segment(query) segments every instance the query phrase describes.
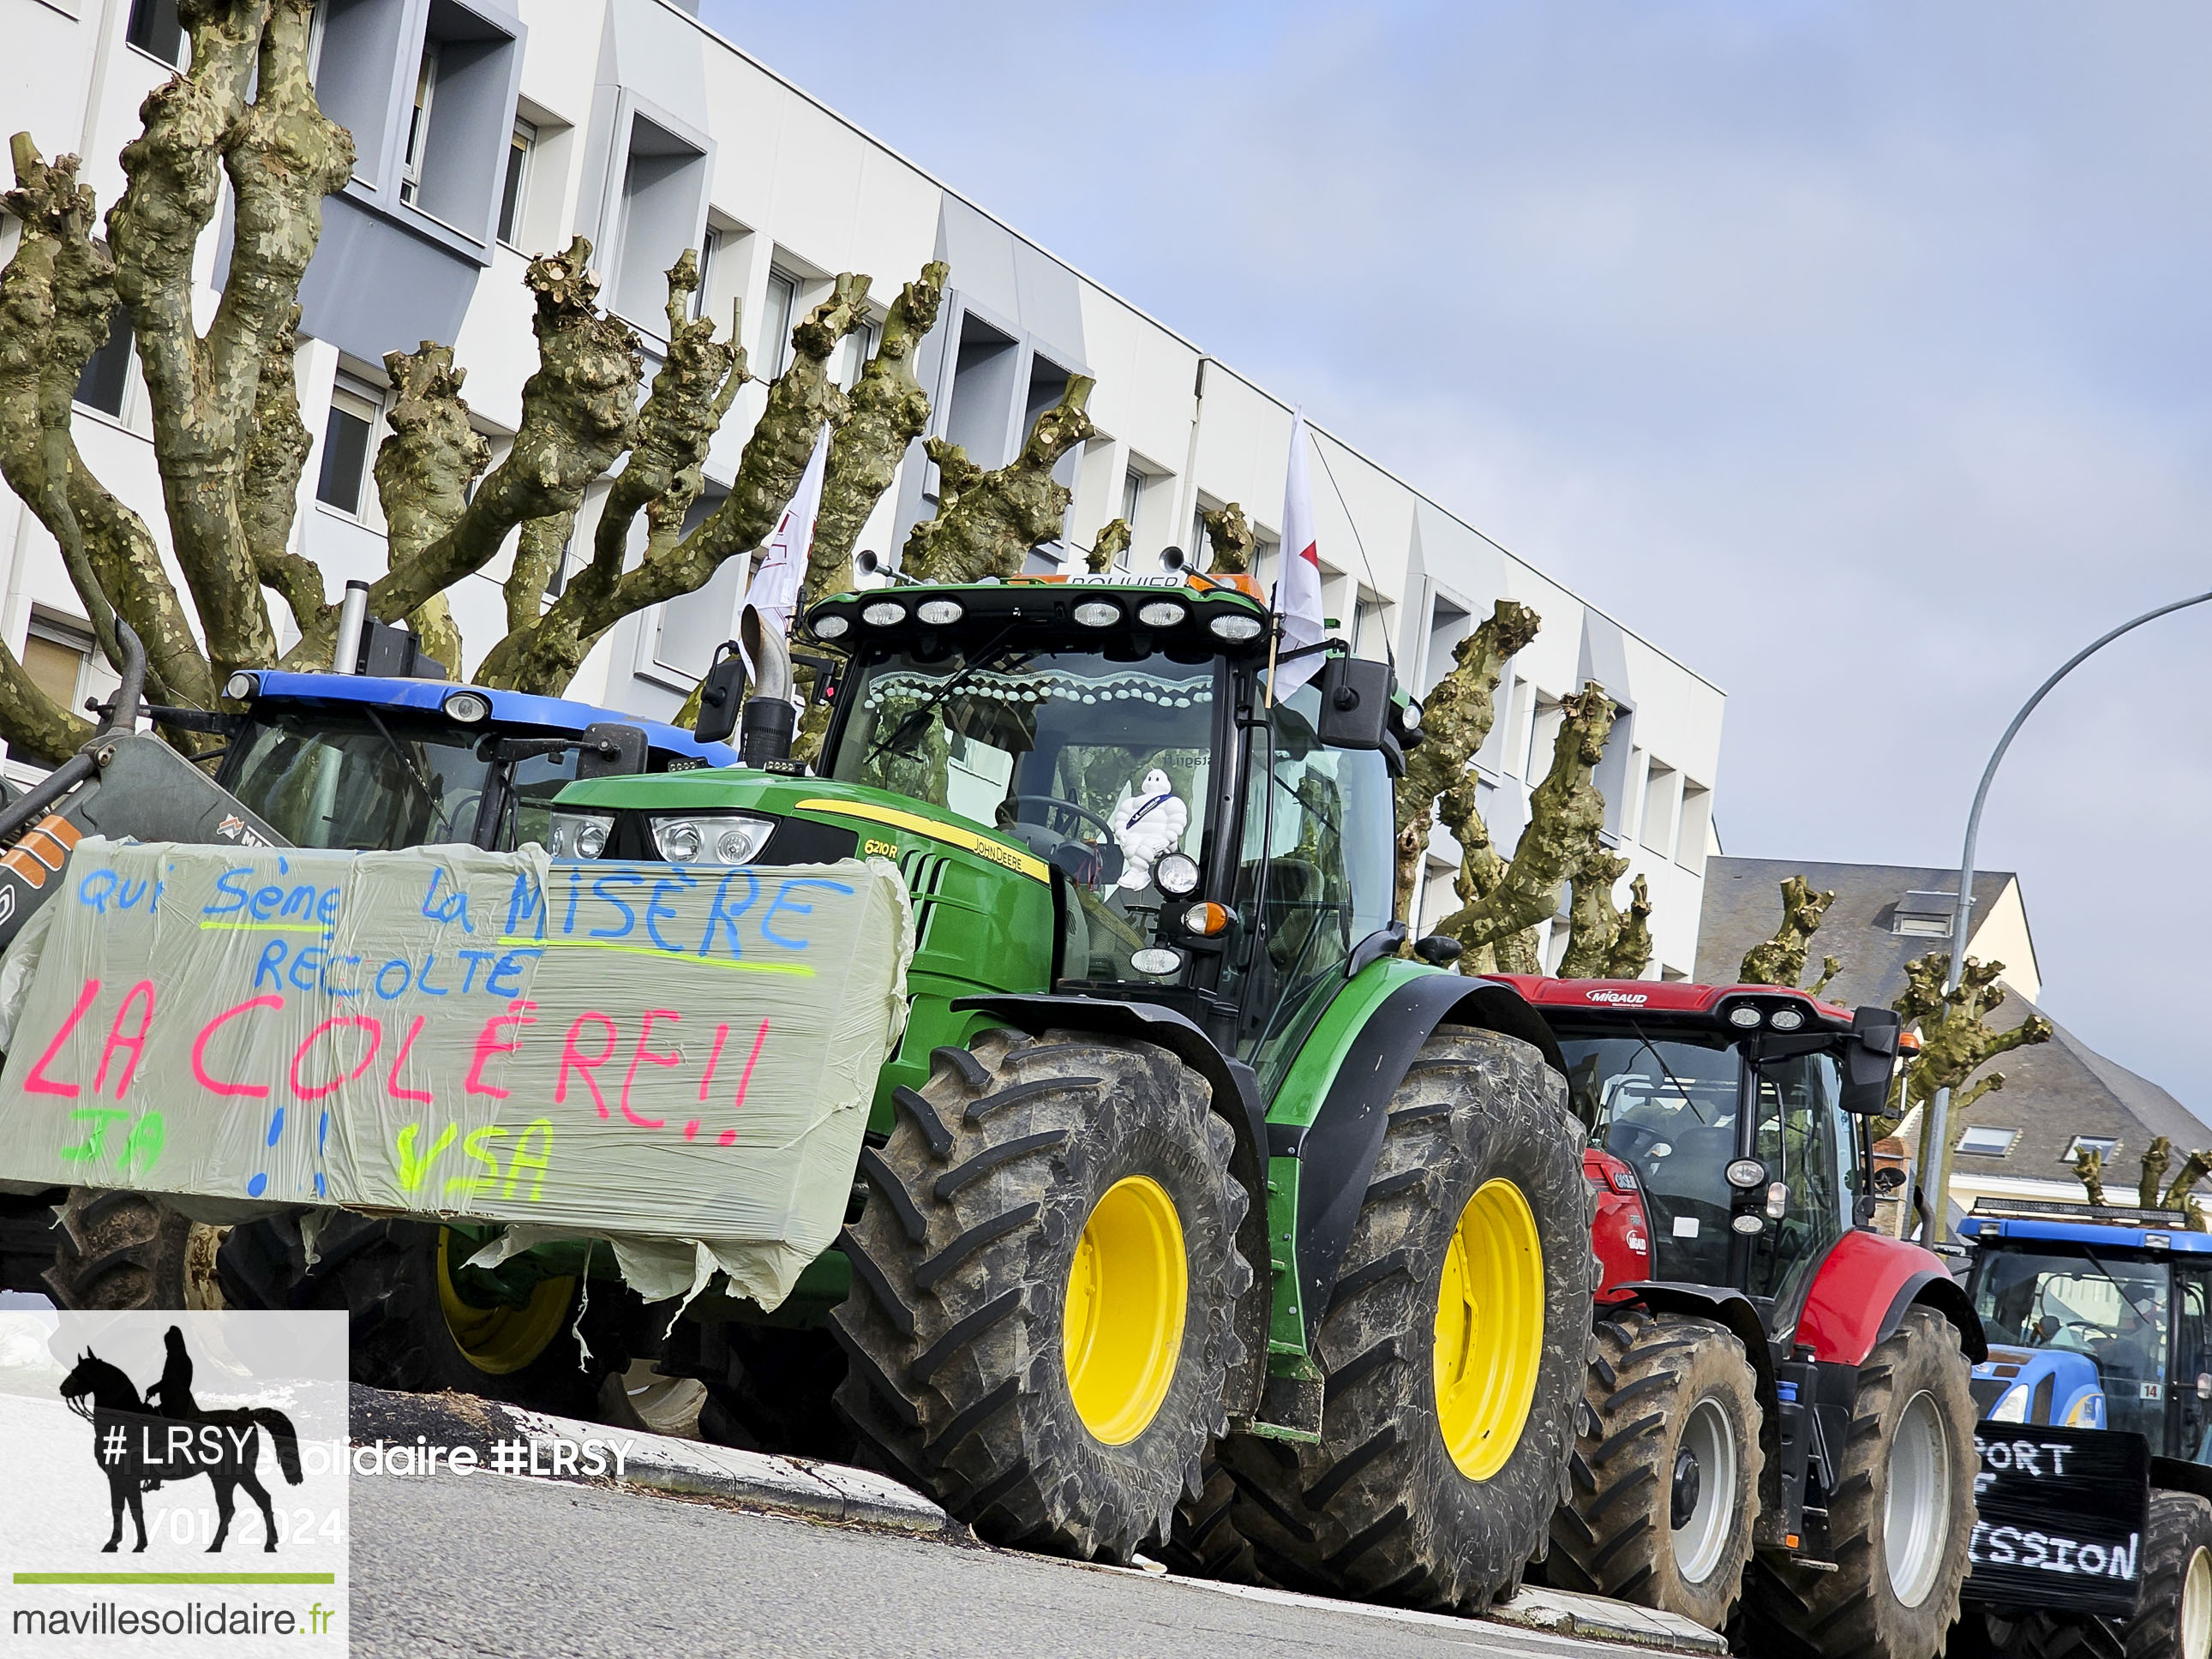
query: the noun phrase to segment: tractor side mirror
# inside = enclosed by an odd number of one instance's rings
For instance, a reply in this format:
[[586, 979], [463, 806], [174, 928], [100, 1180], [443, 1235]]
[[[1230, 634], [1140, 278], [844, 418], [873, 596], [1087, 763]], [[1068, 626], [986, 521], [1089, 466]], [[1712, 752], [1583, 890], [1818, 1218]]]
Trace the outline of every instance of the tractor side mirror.
[[635, 725], [617, 722], [596, 722], [586, 726], [580, 748], [578, 777], [586, 778], [642, 774], [647, 768], [648, 743], [646, 732]]
[[736, 650], [734, 641], [725, 642], [702, 683], [701, 704], [693, 734], [702, 742], [726, 742], [736, 730], [745, 681], [744, 661]]
[[1863, 1116], [1879, 1115], [1887, 1109], [1892, 1076], [1900, 1046], [1903, 1018], [1895, 1010], [1863, 1006], [1856, 1011], [1844, 1051], [1841, 1105], [1844, 1111]]
[[1320, 714], [1316, 736], [1323, 744], [1344, 750], [1382, 750], [1389, 733], [1393, 711], [1391, 699], [1393, 674], [1389, 664], [1345, 655], [1333, 655], [1327, 659], [1320, 677]]

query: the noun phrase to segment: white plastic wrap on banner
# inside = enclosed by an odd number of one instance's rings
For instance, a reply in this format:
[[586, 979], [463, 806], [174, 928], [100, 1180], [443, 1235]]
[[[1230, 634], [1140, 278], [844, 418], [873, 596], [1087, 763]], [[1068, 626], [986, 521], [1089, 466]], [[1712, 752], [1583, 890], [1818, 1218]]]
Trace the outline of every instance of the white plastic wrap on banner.
[[453, 846], [367, 854], [112, 843], [94, 837], [75, 849], [58, 893], [0, 964], [0, 1181], [65, 1183], [516, 1224], [518, 1236], [615, 1237], [624, 1270], [649, 1297], [693, 1289], [720, 1265], [739, 1291], [773, 1307], [840, 1227], [878, 1074], [901, 1031], [913, 924], [902, 882], [884, 860], [776, 868], [551, 861], [535, 846], [508, 855]]

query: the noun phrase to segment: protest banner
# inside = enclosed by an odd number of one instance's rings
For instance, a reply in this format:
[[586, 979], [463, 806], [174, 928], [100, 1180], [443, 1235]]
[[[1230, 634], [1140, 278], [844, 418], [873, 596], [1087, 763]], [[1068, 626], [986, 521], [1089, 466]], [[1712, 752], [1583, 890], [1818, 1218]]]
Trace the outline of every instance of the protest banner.
[[453, 846], [368, 853], [118, 844], [91, 838], [75, 848], [60, 894], [17, 942], [0, 974], [0, 1034], [8, 1044], [0, 1115], [0, 1178], [513, 1224], [515, 1240], [595, 1235], [629, 1242], [622, 1267], [647, 1293], [694, 1287], [720, 1265], [738, 1291], [771, 1306], [836, 1235], [879, 1069], [900, 1032], [912, 927], [902, 883], [884, 861], [770, 868], [594, 862], [554, 864], [535, 846], [508, 855]]

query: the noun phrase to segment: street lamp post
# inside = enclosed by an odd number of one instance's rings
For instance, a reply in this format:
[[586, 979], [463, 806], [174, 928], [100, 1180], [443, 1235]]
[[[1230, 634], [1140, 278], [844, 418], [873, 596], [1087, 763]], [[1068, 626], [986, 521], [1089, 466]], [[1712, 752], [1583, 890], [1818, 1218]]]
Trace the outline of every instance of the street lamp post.
[[[1993, 778], [2014, 736], [2046, 695], [2081, 663], [2119, 637], [2163, 615], [2212, 600], [2210, 591], [2163, 605], [2114, 628], [2077, 652], [2046, 678], [2015, 714], [1991, 754], [1975, 793], [1966, 827], [1958, 884], [1944, 989], [1946, 1000], [1960, 983], [1969, 931], [1975, 853], [1980, 820]], [[1923, 1175], [1919, 1205], [1923, 1237], [1932, 1243], [1940, 1239], [1948, 1224], [1948, 1188], [1931, 1198], [1926, 1188], [1930, 1165], [1935, 1180], [1942, 1182], [1950, 1091], [1940, 1088], [1930, 1102], [1924, 1140]]]

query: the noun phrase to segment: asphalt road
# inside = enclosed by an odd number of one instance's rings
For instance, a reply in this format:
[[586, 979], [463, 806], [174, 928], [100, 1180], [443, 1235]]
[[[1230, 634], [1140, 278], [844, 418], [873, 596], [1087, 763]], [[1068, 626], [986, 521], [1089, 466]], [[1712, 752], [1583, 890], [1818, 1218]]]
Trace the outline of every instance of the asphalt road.
[[1548, 1659], [1642, 1650], [1469, 1621], [1240, 1597], [1191, 1583], [853, 1526], [824, 1523], [632, 1492], [480, 1474], [355, 1479], [352, 1484], [352, 1653], [359, 1659], [599, 1659], [738, 1656], [798, 1659], [1167, 1659], [1345, 1654], [1381, 1659], [1417, 1655], [1492, 1655]]

